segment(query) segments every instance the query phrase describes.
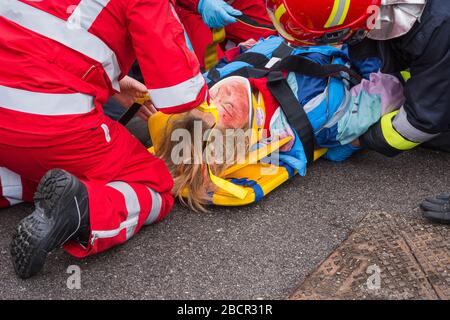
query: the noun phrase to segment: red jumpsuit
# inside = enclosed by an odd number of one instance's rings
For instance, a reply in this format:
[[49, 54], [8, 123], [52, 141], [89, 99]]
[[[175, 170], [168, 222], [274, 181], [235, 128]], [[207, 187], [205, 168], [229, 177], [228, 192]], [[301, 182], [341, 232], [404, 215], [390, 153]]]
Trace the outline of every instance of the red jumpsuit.
[[[257, 26], [238, 21], [225, 27], [226, 36], [226, 40], [232, 41], [236, 45], [251, 39], [257, 40], [277, 34], [267, 13], [266, 5], [264, 0], [236, 0], [232, 1], [225, 1], [234, 8], [241, 11], [247, 17], [258, 24]], [[207, 49], [213, 42], [213, 32], [203, 21], [198, 9], [199, 0], [176, 0], [176, 10], [185, 28], [193, 47], [194, 51], [198, 58], [202, 67], [205, 68], [205, 53]], [[217, 61], [224, 57], [224, 42], [222, 45], [216, 45]]]
[[173, 204], [171, 193], [172, 179], [164, 163], [147, 152], [144, 147], [121, 126], [104, 115], [101, 106], [118, 88], [118, 81], [128, 70], [137, 57], [143, 72], [150, 95], [156, 107], [167, 113], [186, 111], [201, 104], [207, 96], [207, 88], [196, 58], [186, 47], [184, 32], [168, 1], [158, 0], [56, 0], [36, 1], [0, 0], [0, 206], [4, 207], [24, 201], [31, 201], [39, 180], [50, 169], [59, 168], [67, 170], [86, 184], [89, 195], [90, 219], [92, 233], [88, 248], [74, 242], [64, 246], [73, 256], [84, 257], [122, 243], [132, 237], [142, 226], [159, 221], [167, 215]]

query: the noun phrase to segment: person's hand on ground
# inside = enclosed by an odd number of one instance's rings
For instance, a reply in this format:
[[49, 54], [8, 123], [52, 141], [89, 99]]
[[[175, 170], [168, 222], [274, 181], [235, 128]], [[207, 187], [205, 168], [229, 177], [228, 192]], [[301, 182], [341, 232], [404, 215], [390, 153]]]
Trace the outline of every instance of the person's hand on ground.
[[441, 223], [450, 224], [450, 193], [445, 193], [433, 198], [427, 198], [421, 205], [422, 212], [424, 217], [431, 221]]
[[234, 23], [238, 20], [234, 17], [242, 15], [241, 11], [235, 9], [222, 0], [200, 0], [198, 7], [198, 10], [201, 15], [204, 22], [211, 28], [221, 28], [229, 24]]
[[[121, 92], [113, 96], [121, 105], [127, 109], [131, 107], [136, 100], [145, 98], [148, 94], [148, 90], [146, 86], [140, 82], [126, 75], [119, 83]], [[153, 114], [157, 112], [156, 108], [155, 108], [150, 100], [147, 100], [142, 106], [140, 110], [137, 115], [145, 121], [148, 121], [148, 118]]]

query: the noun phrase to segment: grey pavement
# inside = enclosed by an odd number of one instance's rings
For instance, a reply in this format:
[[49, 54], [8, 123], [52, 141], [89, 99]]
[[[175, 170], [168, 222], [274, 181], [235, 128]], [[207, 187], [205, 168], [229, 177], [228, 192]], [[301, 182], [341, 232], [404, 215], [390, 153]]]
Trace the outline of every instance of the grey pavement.
[[[368, 213], [382, 211], [395, 214], [399, 212], [413, 216], [419, 215], [418, 204], [425, 196], [450, 190], [450, 154], [426, 150], [417, 150], [391, 160], [374, 153], [360, 154], [344, 164], [334, 164], [320, 159], [305, 177], [297, 177], [274, 192], [258, 204], [241, 208], [214, 208], [209, 214], [195, 214], [177, 204], [169, 218], [157, 225], [145, 228], [133, 239], [124, 245], [94, 257], [81, 261], [74, 259], [61, 250], [51, 254], [42, 273], [32, 279], [24, 281], [16, 278], [10, 261], [9, 244], [13, 228], [33, 208], [28, 204], [0, 211], [0, 299], [255, 299], [286, 299], [298, 286], [350, 233]], [[82, 271], [82, 290], [67, 289], [67, 267], [78, 264]]]

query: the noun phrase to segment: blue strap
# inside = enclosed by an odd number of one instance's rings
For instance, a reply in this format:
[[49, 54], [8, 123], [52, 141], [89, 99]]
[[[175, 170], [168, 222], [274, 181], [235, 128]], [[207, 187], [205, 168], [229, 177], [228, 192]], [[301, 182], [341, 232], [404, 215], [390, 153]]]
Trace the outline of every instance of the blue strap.
[[211, 205], [215, 204], [213, 202], [214, 192], [209, 192], [207, 193], [210, 200], [208, 200], [208, 204]]
[[286, 169], [288, 173], [289, 179], [293, 178], [295, 175], [295, 171], [292, 167], [285, 163], [281, 161], [279, 162], [279, 166], [284, 168]]
[[240, 186], [246, 187], [250, 187], [253, 189], [255, 196], [255, 202], [257, 202], [261, 201], [264, 197], [264, 193], [261, 187], [256, 181], [245, 178], [237, 179], [236, 178], [231, 180], [231, 182]]

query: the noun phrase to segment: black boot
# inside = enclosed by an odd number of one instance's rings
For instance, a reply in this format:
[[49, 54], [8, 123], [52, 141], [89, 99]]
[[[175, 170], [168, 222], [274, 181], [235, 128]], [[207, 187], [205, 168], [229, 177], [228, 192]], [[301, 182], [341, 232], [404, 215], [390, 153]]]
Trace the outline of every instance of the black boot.
[[69, 240], [87, 241], [89, 236], [89, 216], [88, 195], [86, 187], [75, 177], [63, 170], [57, 169], [47, 172], [41, 180], [36, 192], [34, 200], [35, 204], [35, 209], [33, 213], [20, 222], [12, 241], [11, 248], [12, 259], [16, 273], [22, 278], [28, 278], [36, 274], [42, 269], [48, 253], [61, 246]]
[[428, 198], [421, 204], [421, 208], [423, 213], [423, 216], [431, 221], [446, 224], [450, 224], [450, 194], [446, 193], [440, 195], [435, 198]]

